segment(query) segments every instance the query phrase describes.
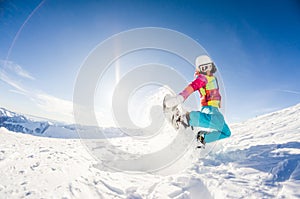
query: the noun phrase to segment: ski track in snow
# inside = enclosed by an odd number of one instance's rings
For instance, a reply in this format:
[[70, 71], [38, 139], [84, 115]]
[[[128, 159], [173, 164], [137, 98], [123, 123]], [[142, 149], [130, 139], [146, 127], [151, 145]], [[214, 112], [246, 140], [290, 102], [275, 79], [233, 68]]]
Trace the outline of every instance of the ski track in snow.
[[[230, 138], [209, 145], [202, 153], [209, 153], [200, 159], [199, 151], [194, 149], [192, 158], [186, 161], [185, 169], [180, 172], [166, 176], [157, 174], [144, 173], [134, 174], [123, 172], [113, 172], [99, 169], [94, 165], [98, 164], [78, 138], [60, 139], [57, 135], [52, 138], [50, 133], [45, 132], [46, 137], [12, 132], [0, 127], [0, 198], [120, 198], [133, 199], [148, 198], [152, 199], [159, 198], [174, 198], [178, 199], [197, 198], [300, 198], [300, 104], [297, 105], [280, 111], [255, 118], [242, 123], [231, 125], [232, 133]], [[121, 146], [127, 138], [111, 138], [113, 142]]]

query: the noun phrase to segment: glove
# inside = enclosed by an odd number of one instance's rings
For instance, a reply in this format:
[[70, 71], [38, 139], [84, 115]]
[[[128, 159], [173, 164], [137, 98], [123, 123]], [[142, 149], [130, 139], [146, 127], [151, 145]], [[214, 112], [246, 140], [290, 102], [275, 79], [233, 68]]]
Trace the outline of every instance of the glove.
[[183, 103], [184, 99], [185, 98], [181, 95], [179, 95], [172, 97], [168, 98], [165, 100], [165, 104], [167, 108], [171, 108], [177, 106], [182, 103]]

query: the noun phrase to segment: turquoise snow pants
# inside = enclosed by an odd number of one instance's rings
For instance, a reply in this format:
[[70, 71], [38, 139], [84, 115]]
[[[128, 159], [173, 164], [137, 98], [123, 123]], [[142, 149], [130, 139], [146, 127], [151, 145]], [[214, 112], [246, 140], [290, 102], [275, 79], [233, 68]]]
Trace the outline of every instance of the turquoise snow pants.
[[214, 142], [214, 141], [229, 137], [231, 134], [231, 132], [228, 126], [225, 122], [223, 115], [220, 113], [218, 108], [210, 106], [203, 106], [200, 111], [193, 111], [189, 113], [190, 119], [189, 123], [191, 126], [198, 127], [209, 128], [213, 130], [213, 131], [208, 133], [204, 135], [204, 139], [206, 143]]

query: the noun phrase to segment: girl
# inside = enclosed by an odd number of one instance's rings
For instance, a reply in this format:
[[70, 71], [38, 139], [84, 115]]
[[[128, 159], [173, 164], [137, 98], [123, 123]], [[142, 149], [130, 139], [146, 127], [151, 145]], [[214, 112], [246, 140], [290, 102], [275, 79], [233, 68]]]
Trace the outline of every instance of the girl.
[[166, 99], [165, 103], [166, 107], [170, 108], [175, 107], [180, 104], [184, 102], [194, 91], [199, 91], [201, 98], [201, 107], [200, 111], [192, 111], [186, 114], [185, 117], [180, 117], [179, 119], [182, 124], [187, 123], [188, 126], [196, 127], [200, 127], [212, 129], [212, 131], [199, 131], [197, 137], [198, 140], [203, 144], [213, 142], [230, 136], [231, 132], [228, 126], [225, 121], [223, 116], [219, 110], [221, 102], [221, 96], [219, 91], [219, 87], [218, 83], [217, 78], [213, 75], [217, 70], [215, 65], [209, 56], [205, 55], [200, 55], [202, 56], [197, 57], [195, 61], [196, 68], [195, 75], [195, 80], [192, 82], [180, 93], [177, 96]]

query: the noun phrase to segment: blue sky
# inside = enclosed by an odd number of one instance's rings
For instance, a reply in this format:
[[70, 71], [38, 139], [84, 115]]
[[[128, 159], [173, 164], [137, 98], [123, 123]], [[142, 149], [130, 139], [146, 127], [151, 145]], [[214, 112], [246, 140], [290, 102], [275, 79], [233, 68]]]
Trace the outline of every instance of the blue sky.
[[[26, 1], [6, 0], [0, 2], [0, 55], [1, 77], [0, 89], [1, 91], [0, 106], [20, 112], [58, 120], [70, 121], [72, 117], [71, 113], [73, 92], [76, 77], [81, 65], [88, 54], [101, 42], [113, 35], [133, 28], [152, 27], [168, 28], [185, 34], [200, 43], [214, 59], [224, 82], [226, 94], [223, 98], [226, 105], [226, 118], [230, 123], [242, 121], [259, 115], [294, 105], [300, 102], [300, 85], [299, 81], [300, 73], [300, 2], [295, 0], [259, 1], [220, 1], [180, 1], [174, 0], [156, 1], [128, 0], [120, 1], [89, 1], [79, 0], [75, 1], [35, 0]], [[182, 70], [178, 64], [177, 69]]]

